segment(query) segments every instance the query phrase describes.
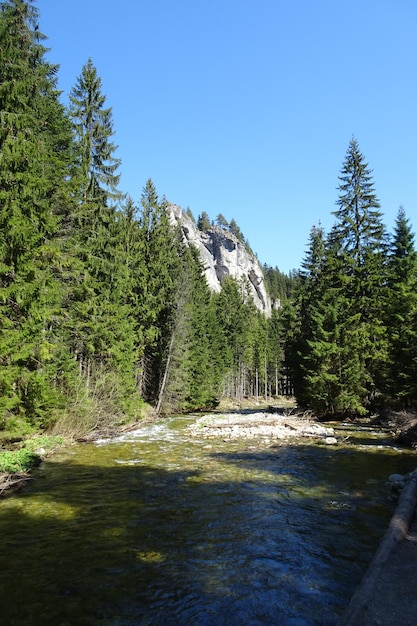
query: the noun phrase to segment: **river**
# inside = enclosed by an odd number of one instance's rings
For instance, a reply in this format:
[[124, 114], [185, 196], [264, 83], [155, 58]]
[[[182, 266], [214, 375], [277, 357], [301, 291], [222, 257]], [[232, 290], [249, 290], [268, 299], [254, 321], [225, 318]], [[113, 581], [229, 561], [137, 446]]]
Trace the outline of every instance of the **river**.
[[34, 479], [24, 490], [0, 501], [0, 601], [1, 623], [10, 626], [92, 626], [246, 626], [323, 626], [336, 624], [366, 568], [386, 528], [395, 506], [385, 479], [392, 473], [405, 473], [416, 468], [416, 453], [392, 447], [384, 434], [365, 427], [355, 431], [347, 425], [336, 430], [339, 446], [327, 446], [307, 441], [300, 445], [191, 437], [188, 428], [196, 419], [196, 415], [159, 420], [130, 434], [92, 444], [79, 444], [49, 458], [34, 474]]

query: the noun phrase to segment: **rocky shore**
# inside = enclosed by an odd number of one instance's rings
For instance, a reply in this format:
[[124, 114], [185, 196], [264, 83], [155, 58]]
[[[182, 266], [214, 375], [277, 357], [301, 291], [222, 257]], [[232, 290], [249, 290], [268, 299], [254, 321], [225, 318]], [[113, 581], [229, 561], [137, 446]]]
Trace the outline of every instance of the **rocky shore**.
[[329, 445], [337, 444], [333, 428], [326, 427], [302, 416], [291, 416], [269, 412], [252, 412], [248, 414], [233, 413], [219, 414], [201, 417], [188, 428], [192, 437], [201, 437], [210, 439], [219, 437], [225, 440], [240, 439], [261, 440], [265, 443], [270, 443], [277, 440], [282, 441], [309, 439], [314, 439]]

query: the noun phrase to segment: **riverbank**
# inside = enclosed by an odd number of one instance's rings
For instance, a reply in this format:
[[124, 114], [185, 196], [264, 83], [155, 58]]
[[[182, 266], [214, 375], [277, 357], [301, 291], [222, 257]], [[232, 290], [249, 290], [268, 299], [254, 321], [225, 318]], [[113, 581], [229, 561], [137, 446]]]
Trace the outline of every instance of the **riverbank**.
[[65, 444], [63, 437], [44, 435], [35, 435], [12, 445], [7, 449], [0, 450], [0, 497], [17, 490], [24, 486], [25, 483], [31, 479], [31, 470], [39, 466], [45, 458], [61, 447]]
[[417, 613], [417, 599], [415, 593], [415, 574], [417, 563], [417, 520], [416, 516], [417, 494], [417, 469], [409, 478], [399, 498], [397, 507], [382, 541], [370, 565], [339, 623], [338, 626], [356, 626], [360, 624], [367, 626], [391, 626], [396, 623], [405, 626], [415, 626]]
[[381, 426], [390, 430], [397, 443], [406, 447], [417, 447], [417, 411], [400, 411], [396, 412], [390, 411], [373, 421], [377, 426]]

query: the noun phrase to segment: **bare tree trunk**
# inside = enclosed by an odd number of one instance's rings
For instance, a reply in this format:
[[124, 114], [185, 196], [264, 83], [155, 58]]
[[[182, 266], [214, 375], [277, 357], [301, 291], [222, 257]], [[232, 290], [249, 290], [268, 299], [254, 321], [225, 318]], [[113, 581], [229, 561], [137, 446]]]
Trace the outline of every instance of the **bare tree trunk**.
[[164, 372], [164, 374], [159, 393], [158, 401], [155, 410], [155, 415], [158, 416], [160, 412], [164, 394], [167, 380], [169, 371], [174, 342], [174, 330], [171, 335], [170, 343], [169, 347], [168, 356]]
[[275, 394], [276, 396], [279, 395], [278, 392], [278, 370], [277, 363], [276, 361], [275, 368]]

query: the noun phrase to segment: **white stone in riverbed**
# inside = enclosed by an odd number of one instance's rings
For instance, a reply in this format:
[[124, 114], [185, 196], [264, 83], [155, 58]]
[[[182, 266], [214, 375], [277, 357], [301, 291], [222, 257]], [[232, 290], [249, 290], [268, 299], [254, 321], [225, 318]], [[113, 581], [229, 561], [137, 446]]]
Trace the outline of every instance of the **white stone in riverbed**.
[[324, 442], [328, 445], [337, 445], [338, 441], [337, 440], [335, 437], [326, 437], [324, 440]]
[[325, 427], [320, 424], [312, 423], [307, 419], [301, 417], [280, 415], [275, 413], [258, 412], [250, 414], [233, 414], [213, 415], [202, 417], [189, 427], [192, 436], [214, 437], [218, 436], [231, 439], [262, 438], [265, 443], [266, 439], [283, 440], [308, 437], [322, 440], [326, 438], [334, 439], [334, 429]]

